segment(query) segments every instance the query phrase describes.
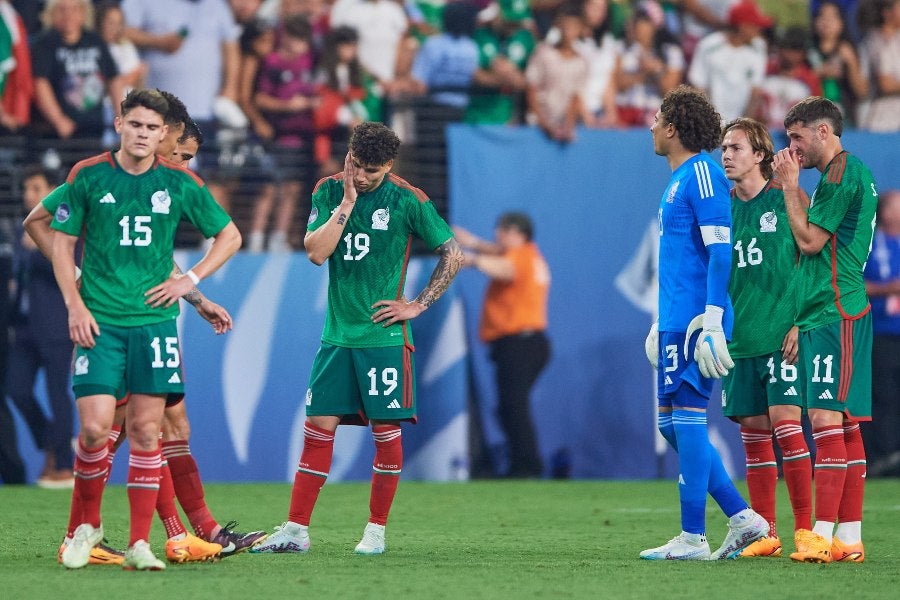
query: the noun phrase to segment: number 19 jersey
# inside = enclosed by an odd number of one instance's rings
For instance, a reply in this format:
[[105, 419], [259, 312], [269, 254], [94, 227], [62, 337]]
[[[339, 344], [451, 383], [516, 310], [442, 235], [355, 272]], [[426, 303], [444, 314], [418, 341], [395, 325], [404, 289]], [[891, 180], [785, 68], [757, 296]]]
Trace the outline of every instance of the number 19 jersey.
[[[388, 173], [376, 189], [359, 195], [345, 227], [341, 240], [328, 260], [329, 276], [328, 303], [322, 341], [336, 346], [353, 347], [379, 347], [412, 344], [412, 335], [406, 321], [386, 327], [370, 320], [376, 309], [371, 306], [379, 300], [399, 300], [402, 296], [413, 235], [422, 239], [429, 249], [434, 249], [454, 237], [450, 227], [438, 214], [433, 204], [424, 193], [396, 175]], [[313, 192], [308, 231], [314, 231], [326, 223], [343, 199], [343, 173], [320, 180]]]
[[795, 311], [795, 277], [798, 252], [790, 227], [780, 185], [773, 179], [752, 199], [743, 201], [732, 193], [732, 261], [729, 294], [733, 303], [735, 318], [732, 338], [728, 346], [730, 355], [734, 358], [754, 357], [772, 353], [780, 349], [784, 336], [794, 323]]

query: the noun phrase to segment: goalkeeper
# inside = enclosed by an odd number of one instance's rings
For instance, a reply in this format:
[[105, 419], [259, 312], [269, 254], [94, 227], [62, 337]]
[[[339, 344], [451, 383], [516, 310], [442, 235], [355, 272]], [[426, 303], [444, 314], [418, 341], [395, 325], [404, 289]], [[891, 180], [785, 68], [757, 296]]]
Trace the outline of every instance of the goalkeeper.
[[[659, 432], [678, 453], [682, 532], [664, 545], [640, 552], [641, 558], [652, 560], [704, 560], [737, 556], [746, 546], [768, 533], [768, 523], [748, 506], [728, 476], [717, 451], [708, 440], [707, 408], [715, 379], [723, 378], [734, 365], [727, 351], [726, 334], [730, 334], [733, 314], [727, 291], [730, 274], [731, 250], [730, 230], [731, 222], [729, 186], [722, 169], [706, 151], [718, 147], [721, 137], [720, 116], [701, 91], [681, 85], [666, 95], [650, 129], [655, 153], [666, 158], [673, 174], [661, 199], [659, 211], [659, 319], [646, 339], [647, 358], [658, 371]], [[729, 519], [728, 533], [721, 547], [712, 556], [706, 537], [705, 511], [707, 490]]]

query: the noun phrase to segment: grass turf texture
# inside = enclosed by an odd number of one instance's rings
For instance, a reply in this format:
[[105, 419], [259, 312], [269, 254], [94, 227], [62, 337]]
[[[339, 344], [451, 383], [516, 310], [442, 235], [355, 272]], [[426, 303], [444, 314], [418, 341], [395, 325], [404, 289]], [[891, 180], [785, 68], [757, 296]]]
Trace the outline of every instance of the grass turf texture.
[[[637, 552], [665, 542], [680, 530], [676, 484], [667, 481], [627, 482], [592, 481], [542, 482], [401, 483], [387, 531], [388, 553], [377, 558], [353, 555], [367, 518], [368, 484], [327, 484], [321, 494], [312, 524], [312, 551], [307, 555], [240, 555], [212, 564], [169, 565], [165, 572], [128, 573], [114, 566], [90, 566], [70, 572], [56, 562], [56, 552], [67, 518], [69, 492], [0, 485], [0, 595], [4, 598], [191, 598], [467, 598], [767, 598], [851, 597], [855, 600], [894, 597], [900, 584], [898, 540], [900, 536], [900, 479], [870, 480], [867, 485], [864, 530], [867, 557], [864, 564], [797, 565], [787, 557], [793, 549], [792, 520], [783, 484], [779, 485], [778, 515], [784, 558], [690, 563], [642, 561]], [[285, 520], [290, 492], [287, 484], [208, 484], [207, 500], [218, 519], [239, 518], [241, 531], [271, 527]], [[112, 486], [103, 499], [104, 526], [110, 544], [122, 548], [127, 541], [127, 505], [124, 487]], [[727, 522], [710, 500], [707, 520], [711, 546], [714, 550], [725, 536]], [[154, 552], [163, 557], [164, 531], [156, 519], [151, 536]]]

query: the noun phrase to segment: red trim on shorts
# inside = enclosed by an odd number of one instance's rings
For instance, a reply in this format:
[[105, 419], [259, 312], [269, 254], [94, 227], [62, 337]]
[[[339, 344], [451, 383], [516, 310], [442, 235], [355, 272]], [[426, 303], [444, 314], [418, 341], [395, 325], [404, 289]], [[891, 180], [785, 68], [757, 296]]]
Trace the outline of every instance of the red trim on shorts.
[[850, 320], [843, 320], [841, 324], [840, 340], [841, 356], [839, 376], [840, 380], [837, 400], [845, 403], [849, 392], [850, 383], [853, 373], [853, 336], [854, 322]]
[[413, 393], [413, 372], [411, 354], [413, 350], [410, 345], [406, 344], [403, 347], [403, 408], [407, 409], [412, 407]]

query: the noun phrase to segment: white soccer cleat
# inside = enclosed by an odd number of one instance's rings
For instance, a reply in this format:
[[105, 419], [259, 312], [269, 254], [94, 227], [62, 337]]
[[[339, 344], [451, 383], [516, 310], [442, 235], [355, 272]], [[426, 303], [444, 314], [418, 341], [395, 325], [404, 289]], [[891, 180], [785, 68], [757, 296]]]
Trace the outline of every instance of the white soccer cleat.
[[164, 562], [156, 558], [152, 551], [148, 542], [144, 540], [138, 540], [126, 551], [123, 566], [124, 570], [163, 570], [167, 567]]
[[708, 560], [710, 556], [710, 549], [705, 536], [701, 537], [699, 543], [692, 543], [685, 538], [684, 532], [683, 532], [662, 546], [645, 550], [640, 553], [640, 558], [648, 560]]
[[274, 532], [270, 535], [262, 542], [250, 548], [249, 552], [254, 554], [263, 553], [305, 553], [309, 551], [310, 545], [310, 539], [307, 528], [291, 522], [285, 522], [280, 526], [276, 526]]
[[722, 545], [710, 556], [710, 560], [731, 559], [738, 558], [743, 550], [757, 540], [767, 536], [769, 531], [769, 525], [765, 518], [748, 508], [748, 514], [740, 517], [737, 523], [729, 522], [727, 535]]
[[64, 566], [71, 569], [81, 568], [89, 563], [92, 548], [103, 540], [103, 530], [102, 525], [95, 529], [93, 526], [87, 523], [83, 523], [76, 528], [74, 532], [73, 537], [65, 547], [61, 555], [61, 561]]
[[376, 524], [371, 522], [366, 525], [362, 539], [355, 549], [355, 554], [370, 555], [375, 555], [382, 554], [386, 551], [385, 536], [385, 526]]

